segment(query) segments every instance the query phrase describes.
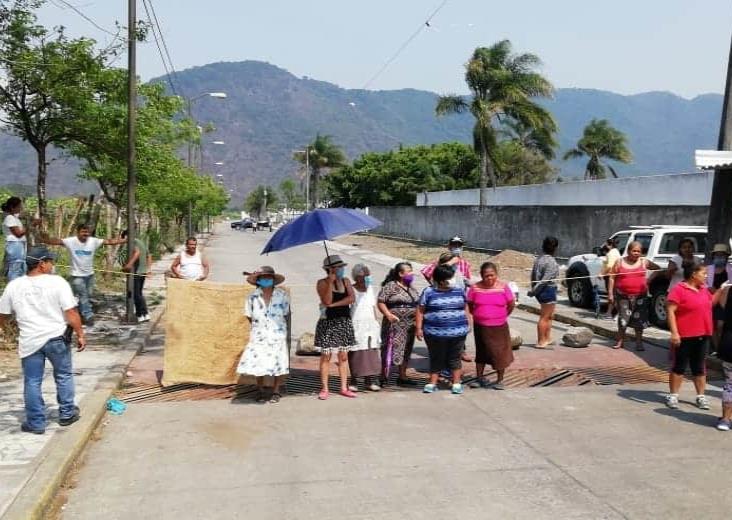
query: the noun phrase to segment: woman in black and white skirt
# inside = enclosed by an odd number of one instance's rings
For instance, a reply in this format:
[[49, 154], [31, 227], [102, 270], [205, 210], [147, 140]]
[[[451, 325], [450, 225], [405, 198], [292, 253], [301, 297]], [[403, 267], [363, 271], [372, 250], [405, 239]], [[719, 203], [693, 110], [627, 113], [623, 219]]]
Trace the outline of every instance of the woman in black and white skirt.
[[340, 395], [351, 398], [357, 397], [355, 393], [348, 389], [348, 348], [357, 345], [350, 311], [350, 307], [355, 301], [354, 291], [350, 281], [345, 275], [345, 268], [347, 264], [337, 255], [330, 255], [323, 261], [323, 268], [328, 275], [324, 278], [319, 280], [316, 286], [323, 312], [317, 324], [315, 338], [315, 346], [319, 348], [321, 353], [320, 362], [320, 369], [322, 388], [318, 396], [322, 401], [329, 397], [328, 384], [331, 354], [337, 351], [338, 359], [338, 368], [340, 379]]

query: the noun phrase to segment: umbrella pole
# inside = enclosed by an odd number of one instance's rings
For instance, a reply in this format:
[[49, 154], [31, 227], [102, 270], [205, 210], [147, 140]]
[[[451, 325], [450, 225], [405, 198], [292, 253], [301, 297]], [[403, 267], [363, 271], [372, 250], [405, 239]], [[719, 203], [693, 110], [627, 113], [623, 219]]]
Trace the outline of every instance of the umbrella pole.
[[327, 248], [327, 244], [325, 240], [324, 239], [323, 244], [325, 249], [326, 255], [326, 256], [330, 256]]

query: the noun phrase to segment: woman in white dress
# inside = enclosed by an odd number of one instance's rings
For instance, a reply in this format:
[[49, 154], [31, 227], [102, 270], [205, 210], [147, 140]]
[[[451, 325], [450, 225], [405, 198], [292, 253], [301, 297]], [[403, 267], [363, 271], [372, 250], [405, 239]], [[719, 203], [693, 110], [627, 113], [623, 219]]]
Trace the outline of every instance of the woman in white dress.
[[348, 363], [351, 374], [351, 382], [349, 389], [354, 392], [358, 391], [358, 378], [363, 377], [366, 389], [373, 391], [379, 391], [380, 387], [377, 383], [377, 378], [381, 372], [380, 345], [381, 328], [377, 319], [376, 308], [376, 298], [371, 286], [372, 282], [369, 268], [363, 264], [356, 264], [351, 271], [354, 282], [355, 303], [351, 307], [351, 314], [357, 345], [350, 348], [348, 354]]
[[[282, 382], [289, 371], [289, 355], [287, 343], [288, 321], [290, 310], [289, 294], [284, 289], [276, 287], [285, 280], [284, 276], [276, 273], [272, 267], [264, 266], [253, 273], [247, 273], [247, 282], [257, 287], [246, 299], [244, 313], [251, 323], [251, 328], [249, 342], [244, 351], [237, 368], [237, 373], [256, 377], [258, 390], [257, 402], [263, 403], [267, 402], [274, 403], [279, 402], [281, 395], [279, 390]], [[274, 378], [271, 395], [267, 396], [267, 390], [264, 386], [264, 376], [270, 376]]]

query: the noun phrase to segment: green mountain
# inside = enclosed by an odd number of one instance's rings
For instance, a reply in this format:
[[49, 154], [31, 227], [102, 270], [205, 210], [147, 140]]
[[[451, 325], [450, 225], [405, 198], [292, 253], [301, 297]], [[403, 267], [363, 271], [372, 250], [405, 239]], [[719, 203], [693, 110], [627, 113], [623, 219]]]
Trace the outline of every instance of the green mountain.
[[[293, 150], [302, 149], [318, 132], [330, 135], [353, 158], [366, 151], [383, 151], [403, 145], [424, 144], [454, 140], [470, 142], [472, 122], [469, 115], [438, 118], [434, 115], [436, 93], [409, 89], [390, 91], [347, 90], [326, 82], [297, 77], [282, 69], [263, 62], [247, 61], [232, 63], [216, 63], [179, 72], [175, 81], [178, 93], [191, 97], [207, 92], [227, 92], [226, 100], [203, 96], [193, 103], [193, 115], [199, 121], [213, 124], [217, 130], [206, 135], [203, 158], [204, 170], [212, 174], [221, 174], [227, 186], [234, 190], [234, 202], [241, 201], [244, 195], [258, 184], [276, 185], [284, 178], [297, 175], [300, 166], [291, 159]], [[692, 171], [694, 149], [715, 147], [723, 98], [715, 93], [688, 100], [663, 91], [626, 96], [603, 91], [582, 89], [558, 89], [555, 99], [546, 103], [559, 122], [561, 152], [571, 147], [581, 134], [584, 126], [592, 118], [605, 118], [627, 134], [636, 159], [632, 165], [619, 165], [618, 170], [622, 176], [631, 176]], [[34, 184], [34, 156], [29, 146], [16, 138], [0, 134], [0, 184]], [[50, 163], [49, 192], [54, 193], [88, 192], [92, 187], [76, 182], [77, 164], [60, 158]], [[583, 168], [581, 161], [558, 163], [563, 177], [582, 176]], [[224, 140], [226, 145], [212, 145], [214, 140]]]

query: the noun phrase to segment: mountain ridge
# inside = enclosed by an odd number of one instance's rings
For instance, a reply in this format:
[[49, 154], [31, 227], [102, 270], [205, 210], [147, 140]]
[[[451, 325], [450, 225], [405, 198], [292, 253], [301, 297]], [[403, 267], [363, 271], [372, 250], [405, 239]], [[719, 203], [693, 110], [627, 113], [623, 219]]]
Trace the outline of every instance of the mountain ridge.
[[[234, 189], [234, 202], [238, 203], [258, 184], [276, 185], [284, 178], [296, 175], [300, 166], [292, 160], [292, 152], [305, 146], [318, 133], [332, 135], [334, 142], [342, 146], [350, 160], [367, 151], [383, 151], [403, 146], [451, 141], [472, 142], [472, 117], [468, 114], [438, 117], [433, 113], [438, 94], [415, 88], [377, 91], [347, 88], [305, 76], [299, 77], [284, 69], [266, 62], [250, 60], [235, 62], [219, 62], [179, 71], [173, 79], [178, 90], [191, 97], [206, 92], [227, 92], [225, 100], [203, 97], [193, 104], [193, 114], [197, 120], [215, 125], [216, 130], [204, 138], [204, 170], [213, 175], [222, 174], [227, 186]], [[540, 101], [554, 113], [560, 127], [558, 157], [575, 144], [585, 125], [593, 118], [605, 118], [627, 135], [636, 160], [630, 165], [619, 165], [617, 169], [622, 176], [630, 176], [693, 171], [693, 153], [696, 148], [715, 148], [723, 96], [713, 93], [703, 94], [687, 99], [670, 92], [649, 92], [626, 95], [595, 89], [573, 87], [557, 89], [553, 99]], [[0, 133], [0, 184], [34, 184], [35, 167], [33, 150], [17, 138]], [[49, 167], [49, 193], [90, 192], [91, 186], [77, 183], [78, 163], [57, 159]], [[556, 161], [563, 177], [575, 177], [583, 173], [584, 163], [580, 161]], [[213, 140], [225, 140], [225, 146], [212, 145]]]

